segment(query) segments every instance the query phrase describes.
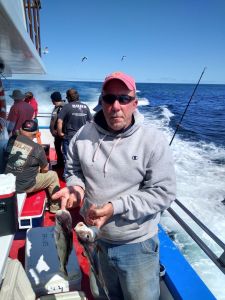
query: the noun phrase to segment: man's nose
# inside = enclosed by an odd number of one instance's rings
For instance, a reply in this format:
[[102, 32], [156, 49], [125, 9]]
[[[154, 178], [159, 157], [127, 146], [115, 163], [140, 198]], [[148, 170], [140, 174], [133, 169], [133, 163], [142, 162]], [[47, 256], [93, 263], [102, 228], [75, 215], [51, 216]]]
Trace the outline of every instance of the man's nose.
[[112, 105], [113, 110], [116, 111], [120, 110], [121, 109], [120, 104], [121, 103], [117, 100], [116, 99]]

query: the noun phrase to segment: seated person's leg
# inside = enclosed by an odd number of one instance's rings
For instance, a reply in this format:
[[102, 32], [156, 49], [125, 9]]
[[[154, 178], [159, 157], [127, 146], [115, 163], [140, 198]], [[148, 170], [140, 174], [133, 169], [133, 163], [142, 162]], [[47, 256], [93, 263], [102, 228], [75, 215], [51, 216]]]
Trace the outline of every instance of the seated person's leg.
[[[46, 173], [38, 173], [38, 175], [36, 177], [36, 184], [32, 187], [25, 191], [28, 193], [39, 191], [47, 188], [50, 197], [56, 192], [59, 190], [60, 190], [60, 186], [58, 176], [56, 172], [54, 171], [49, 171]], [[57, 211], [60, 207], [59, 202], [54, 200], [52, 202], [50, 198], [50, 211], [53, 212]], [[53, 210], [53, 206], [51, 211], [51, 209], [51, 205], [54, 206], [55, 206]]]

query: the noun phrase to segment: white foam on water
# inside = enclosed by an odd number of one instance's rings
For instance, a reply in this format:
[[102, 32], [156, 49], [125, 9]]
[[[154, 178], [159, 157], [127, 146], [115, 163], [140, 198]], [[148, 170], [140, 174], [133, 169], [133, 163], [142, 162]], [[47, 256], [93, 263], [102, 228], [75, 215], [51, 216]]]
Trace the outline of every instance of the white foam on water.
[[149, 100], [147, 98], [141, 97], [143, 98], [139, 97], [138, 98], [138, 106], [145, 106], [150, 104]]
[[[221, 147], [217, 147], [212, 143], [185, 141], [179, 138], [179, 130], [171, 146], [174, 158], [177, 180], [177, 198], [217, 236], [225, 243], [225, 207], [221, 202], [225, 197], [225, 183], [224, 185], [225, 169], [224, 164], [216, 163], [225, 160], [225, 149]], [[168, 212], [163, 215], [161, 223], [170, 232], [175, 232], [175, 242], [196, 271], [216, 297], [217, 299], [224, 300], [225, 296], [224, 288], [225, 284], [225, 276], [210, 260], [188, 235], [184, 231]], [[172, 207], [178, 214], [187, 223], [218, 257], [222, 254], [222, 249], [218, 246], [173, 202]], [[155, 116], [146, 115], [146, 122], [151, 124], [161, 129], [170, 141], [174, 132], [168, 127], [172, 114], [167, 107], [162, 107], [162, 119]]]

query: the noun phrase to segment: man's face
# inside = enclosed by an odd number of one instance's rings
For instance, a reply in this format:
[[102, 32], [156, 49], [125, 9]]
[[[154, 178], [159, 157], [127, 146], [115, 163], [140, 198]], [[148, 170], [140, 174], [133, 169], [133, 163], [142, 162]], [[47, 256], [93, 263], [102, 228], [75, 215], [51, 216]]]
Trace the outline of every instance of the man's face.
[[[115, 79], [116, 80], [112, 80], [107, 83], [102, 94], [103, 96], [102, 105], [103, 111], [108, 127], [113, 131], [118, 131], [122, 130], [126, 128], [131, 124], [132, 120], [132, 115], [136, 108], [138, 102], [136, 98], [135, 91], [130, 91], [122, 81]], [[121, 104], [117, 99], [111, 104], [106, 103], [104, 100], [104, 95], [110, 95], [108, 94], [115, 95], [125, 95], [133, 97], [135, 97], [135, 99], [130, 102], [126, 104]]]

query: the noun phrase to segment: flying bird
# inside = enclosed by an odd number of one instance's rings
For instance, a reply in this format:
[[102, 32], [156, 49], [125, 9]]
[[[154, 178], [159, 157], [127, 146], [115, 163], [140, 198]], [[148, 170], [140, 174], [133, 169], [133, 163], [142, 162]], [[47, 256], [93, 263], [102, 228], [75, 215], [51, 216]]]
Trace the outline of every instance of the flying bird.
[[84, 60], [87, 60], [87, 57], [84, 56], [82, 59], [82, 63]]
[[43, 51], [43, 54], [48, 54], [49, 52], [49, 51], [48, 47], [45, 47]]
[[121, 61], [125, 60], [123, 59], [126, 58], [126, 56], [122, 56]]

